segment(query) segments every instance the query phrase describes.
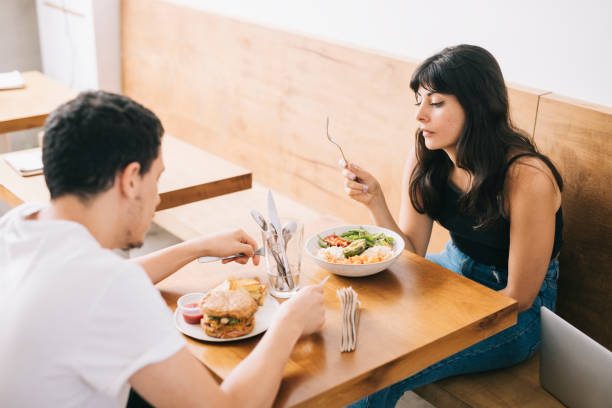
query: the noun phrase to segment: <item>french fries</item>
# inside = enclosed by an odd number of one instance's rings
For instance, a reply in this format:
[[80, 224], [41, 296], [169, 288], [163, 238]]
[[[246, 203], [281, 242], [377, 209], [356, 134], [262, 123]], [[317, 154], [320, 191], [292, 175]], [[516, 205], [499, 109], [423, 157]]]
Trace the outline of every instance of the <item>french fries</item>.
[[262, 306], [264, 301], [265, 295], [265, 291], [267, 286], [263, 284], [256, 278], [244, 278], [242, 279], [227, 279], [219, 285], [213, 289], [213, 291], [222, 290], [243, 290], [253, 298], [258, 305], [258, 306]]

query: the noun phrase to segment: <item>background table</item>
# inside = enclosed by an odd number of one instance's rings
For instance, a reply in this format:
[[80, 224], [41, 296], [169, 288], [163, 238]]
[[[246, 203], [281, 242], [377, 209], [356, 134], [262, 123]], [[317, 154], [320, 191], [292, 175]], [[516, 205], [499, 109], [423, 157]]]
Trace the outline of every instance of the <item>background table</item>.
[[[43, 126], [48, 115], [60, 105], [75, 97], [77, 92], [50, 78], [37, 71], [21, 72], [26, 86], [20, 89], [0, 90], [0, 134]], [[0, 143], [4, 143], [4, 148], [10, 151], [10, 145], [6, 136], [0, 136]]]
[[[325, 287], [326, 324], [321, 333], [301, 339], [294, 350], [286, 367], [275, 406], [342, 406], [407, 377], [440, 360], [515, 324], [517, 316], [517, 303], [513, 300], [411, 253], [405, 251], [390, 269], [370, 277], [358, 278], [345, 278], [332, 275]], [[215, 263], [211, 264], [190, 264], [157, 285], [173, 310], [179, 296], [186, 293], [203, 291], [215, 286], [228, 276], [264, 276], [263, 262], [259, 267]], [[189, 339], [188, 346], [192, 353], [209, 368], [219, 382], [256, 346], [260, 336], [246, 340], [229, 343], [207, 343]], [[352, 286], [358, 294], [362, 307], [356, 352], [340, 354], [340, 303], [334, 291], [345, 286]], [[305, 237], [323, 229], [344, 224], [340, 219], [329, 217], [318, 217], [305, 220]], [[301, 284], [318, 282], [329, 274], [305, 257], [303, 264]], [[253, 225], [244, 223], [248, 232], [253, 233]], [[282, 202], [279, 198], [279, 212], [285, 214]], [[192, 220], [192, 228], [197, 229], [198, 220]], [[193, 204], [204, 208], [208, 202]]]
[[[250, 171], [217, 157], [178, 139], [165, 135], [162, 140], [162, 153], [166, 168], [159, 181], [159, 189], [161, 201], [158, 210], [166, 209], [200, 200], [251, 188], [252, 183], [252, 175]], [[4, 155], [0, 155], [0, 198], [13, 206], [23, 202], [33, 201], [44, 202], [49, 201], [49, 193], [42, 175], [27, 177], [22, 177], [3, 160]]]

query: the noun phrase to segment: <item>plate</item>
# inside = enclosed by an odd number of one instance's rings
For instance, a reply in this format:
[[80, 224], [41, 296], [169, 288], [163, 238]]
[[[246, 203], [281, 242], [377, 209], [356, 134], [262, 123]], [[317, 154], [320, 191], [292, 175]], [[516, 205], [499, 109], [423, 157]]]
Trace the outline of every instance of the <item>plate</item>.
[[185, 335], [200, 340], [212, 342], [223, 342], [234, 341], [249, 338], [257, 335], [267, 330], [271, 324], [280, 306], [276, 299], [267, 294], [266, 295], [263, 306], [260, 306], [255, 314], [255, 327], [251, 332], [245, 335], [233, 338], [226, 338], [226, 339], [209, 336], [202, 330], [200, 324], [190, 324], [185, 321], [177, 306], [174, 315], [176, 328]]
[[[348, 277], [360, 277], [369, 276], [380, 272], [390, 267], [404, 250], [404, 240], [395, 232], [381, 227], [369, 225], [345, 225], [331, 228], [321, 231], [309, 238], [305, 246], [306, 253], [312, 258], [317, 265], [326, 270], [337, 275]], [[337, 264], [326, 261], [317, 257], [316, 254], [320, 248], [318, 244], [318, 235], [325, 237], [334, 233], [338, 235], [349, 230], [362, 228], [371, 233], [383, 233], [387, 236], [391, 236], [395, 242], [391, 258], [385, 261], [369, 264]]]

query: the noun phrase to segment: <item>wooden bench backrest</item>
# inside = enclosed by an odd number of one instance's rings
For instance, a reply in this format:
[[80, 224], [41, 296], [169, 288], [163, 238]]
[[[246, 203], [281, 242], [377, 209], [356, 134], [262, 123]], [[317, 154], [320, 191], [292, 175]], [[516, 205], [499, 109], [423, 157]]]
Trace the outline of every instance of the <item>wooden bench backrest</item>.
[[[370, 223], [368, 211], [344, 195], [341, 175], [336, 164], [340, 156], [337, 148], [328, 142], [325, 135], [325, 118], [330, 116], [330, 133], [343, 147], [347, 158], [374, 173], [381, 183], [393, 215], [399, 214], [401, 176], [405, 160], [413, 145], [416, 128], [414, 98], [408, 82], [419, 61], [388, 56], [239, 21], [163, 1], [125, 0], [122, 4], [122, 36], [124, 92], [151, 109], [160, 116], [167, 131], [175, 136], [251, 170], [255, 181], [265, 184], [318, 211], [336, 215], [350, 222]], [[538, 100], [545, 92], [510, 84], [509, 90], [512, 120], [532, 137], [537, 129]], [[432, 238], [431, 251], [439, 251], [448, 235], [437, 227]], [[596, 332], [601, 320], [581, 327], [589, 333]], [[566, 196], [573, 194], [573, 185], [569, 181]], [[575, 276], [579, 271], [568, 271], [567, 276]]]
[[560, 274], [557, 310], [560, 315], [606, 347], [612, 350], [612, 134], [612, 109], [588, 104], [550, 93], [540, 98], [534, 138], [541, 151], [549, 156], [558, 167], [564, 179], [563, 206], [564, 224], [564, 243], [560, 258]]

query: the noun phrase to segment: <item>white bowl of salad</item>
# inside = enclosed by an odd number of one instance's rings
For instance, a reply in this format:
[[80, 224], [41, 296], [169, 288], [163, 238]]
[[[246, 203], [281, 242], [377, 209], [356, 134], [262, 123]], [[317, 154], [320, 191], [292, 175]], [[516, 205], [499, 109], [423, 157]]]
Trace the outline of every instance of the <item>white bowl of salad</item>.
[[306, 252], [320, 267], [338, 275], [350, 277], [359, 277], [372, 275], [387, 269], [398, 257], [404, 249], [404, 241], [396, 232], [377, 226], [361, 225], [347, 225], [324, 230], [309, 238], [305, 246]]

